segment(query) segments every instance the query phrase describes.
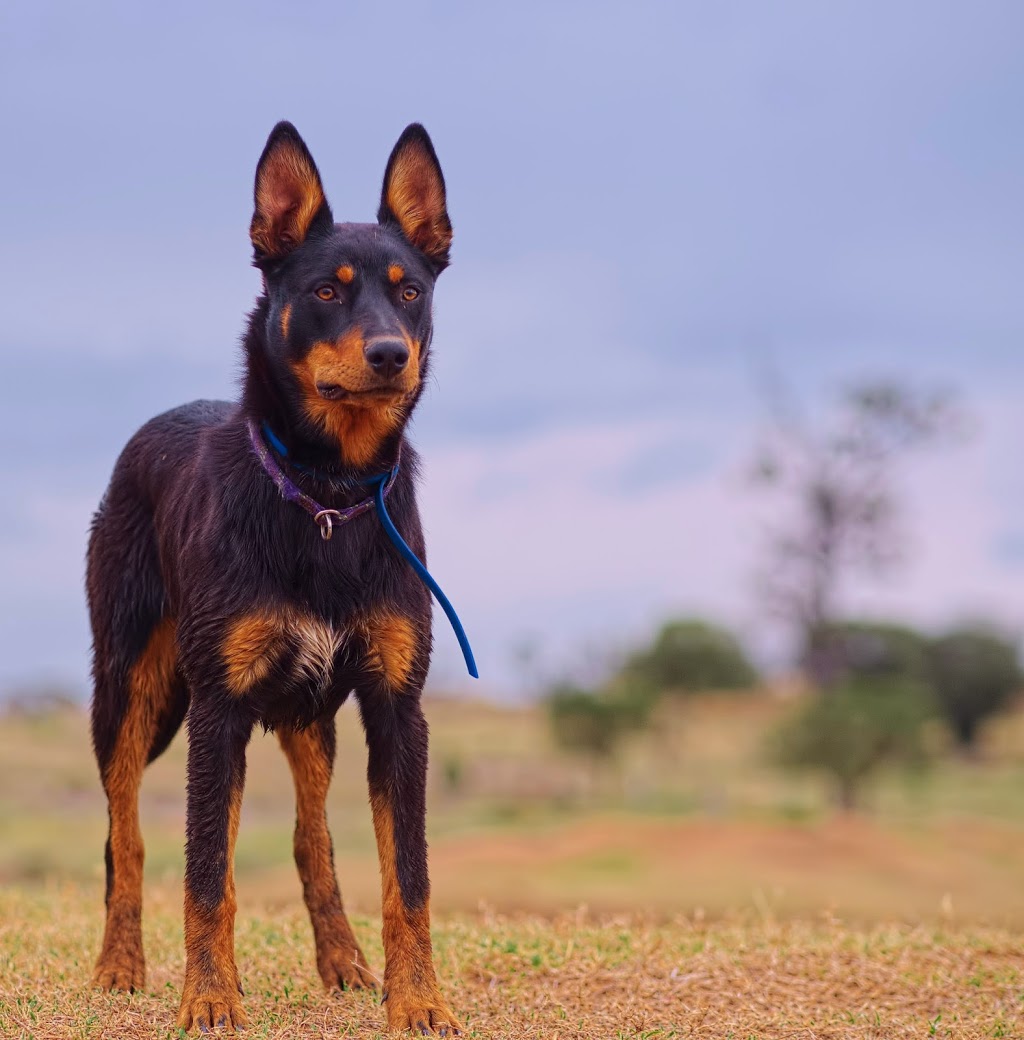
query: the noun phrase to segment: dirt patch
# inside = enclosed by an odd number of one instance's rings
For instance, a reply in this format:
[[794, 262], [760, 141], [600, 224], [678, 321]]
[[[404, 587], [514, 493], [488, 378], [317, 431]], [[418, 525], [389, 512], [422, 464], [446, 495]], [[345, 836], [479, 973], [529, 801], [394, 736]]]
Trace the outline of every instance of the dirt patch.
[[[777, 919], [828, 913], [859, 923], [894, 920], [948, 924], [959, 921], [1024, 927], [1024, 903], [1019, 899], [1020, 879], [1024, 874], [1024, 832], [1009, 825], [972, 821], [905, 830], [864, 820], [838, 820], [804, 824], [753, 821], [649, 820], [609, 817], [521, 832], [492, 832], [440, 839], [430, 845], [434, 906], [448, 912], [477, 911], [483, 904], [498, 911], [552, 914], [582, 905], [604, 912], [647, 911], [662, 917], [699, 912], [715, 918], [743, 906]], [[379, 902], [377, 871], [372, 851], [338, 857], [338, 874], [347, 900], [365, 912], [376, 912]], [[247, 878], [239, 884], [242, 895], [286, 905], [298, 897], [297, 883], [290, 865]]]

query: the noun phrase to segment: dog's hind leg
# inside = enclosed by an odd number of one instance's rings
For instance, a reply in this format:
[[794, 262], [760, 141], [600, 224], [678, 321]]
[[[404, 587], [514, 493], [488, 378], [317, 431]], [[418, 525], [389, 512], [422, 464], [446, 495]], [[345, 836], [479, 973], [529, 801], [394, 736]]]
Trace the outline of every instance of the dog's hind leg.
[[[139, 822], [138, 802], [142, 773], [148, 761], [166, 745], [181, 720], [188, 698], [175, 673], [175, 626], [166, 618], [156, 624], [144, 649], [129, 671], [124, 710], [99, 766], [108, 801], [109, 829], [106, 851], [106, 923], [102, 949], [96, 967], [93, 983], [107, 989], [137, 990], [145, 983], [141, 928], [144, 847]], [[94, 721], [101, 714], [94, 710]], [[170, 737], [161, 731], [172, 730]]]
[[138, 795], [144, 766], [165, 748], [180, 725], [189, 701], [177, 669], [174, 621], [162, 614], [164, 604], [153, 534], [148, 517], [121, 484], [115, 485], [96, 518], [90, 543], [87, 579], [94, 645], [92, 717], [93, 743], [108, 804], [109, 828], [106, 850], [106, 922], [103, 942], [95, 970], [94, 983], [106, 989], [135, 990], [143, 986], [145, 973], [141, 923], [144, 848], [139, 824]]
[[327, 989], [373, 987], [375, 982], [344, 911], [336, 875], [331, 838], [326, 820], [326, 799], [332, 773], [335, 753], [335, 720], [322, 720], [303, 730], [279, 729], [278, 737], [292, 772], [296, 795], [296, 825], [294, 835], [294, 855], [314, 933], [318, 971]]

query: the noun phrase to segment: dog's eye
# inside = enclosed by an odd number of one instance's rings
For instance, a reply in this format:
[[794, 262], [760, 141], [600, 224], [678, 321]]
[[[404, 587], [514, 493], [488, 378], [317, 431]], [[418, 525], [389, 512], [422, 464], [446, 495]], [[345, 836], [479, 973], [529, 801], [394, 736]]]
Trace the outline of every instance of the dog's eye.
[[330, 301], [334, 299], [336, 294], [334, 288], [329, 285], [324, 285], [316, 289], [315, 293], [318, 298], [323, 301]]
[[420, 295], [420, 290], [414, 287], [410, 286], [404, 289], [402, 293], [402, 299], [407, 302], [411, 302], [417, 299]]

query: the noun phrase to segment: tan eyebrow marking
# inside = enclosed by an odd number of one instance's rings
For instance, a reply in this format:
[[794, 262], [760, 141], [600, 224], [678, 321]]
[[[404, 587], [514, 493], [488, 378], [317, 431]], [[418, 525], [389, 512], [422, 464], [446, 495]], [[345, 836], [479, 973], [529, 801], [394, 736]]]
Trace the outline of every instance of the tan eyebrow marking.
[[404, 268], [398, 264], [391, 264], [388, 269], [388, 275], [389, 281], [393, 284], [397, 284], [404, 278], [405, 274]]
[[336, 274], [339, 281], [346, 285], [351, 283], [354, 279], [355, 273], [353, 266], [349, 264], [344, 264], [337, 269]]

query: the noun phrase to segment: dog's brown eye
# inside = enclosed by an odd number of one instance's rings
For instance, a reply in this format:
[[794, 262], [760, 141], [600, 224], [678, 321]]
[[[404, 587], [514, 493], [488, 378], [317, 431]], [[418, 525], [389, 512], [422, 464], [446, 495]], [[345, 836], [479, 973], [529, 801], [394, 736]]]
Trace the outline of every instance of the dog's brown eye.
[[420, 294], [420, 290], [414, 287], [410, 286], [403, 289], [402, 298], [407, 302], [411, 302], [418, 298]]
[[336, 294], [334, 288], [328, 284], [320, 287], [316, 290], [316, 294], [319, 299], [325, 301], [329, 301], [334, 299]]

